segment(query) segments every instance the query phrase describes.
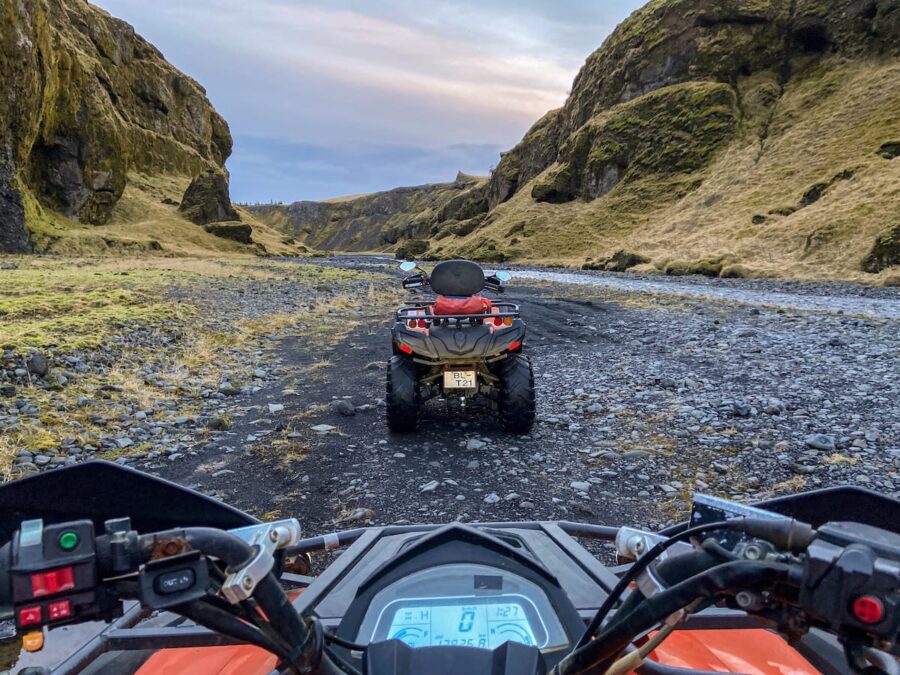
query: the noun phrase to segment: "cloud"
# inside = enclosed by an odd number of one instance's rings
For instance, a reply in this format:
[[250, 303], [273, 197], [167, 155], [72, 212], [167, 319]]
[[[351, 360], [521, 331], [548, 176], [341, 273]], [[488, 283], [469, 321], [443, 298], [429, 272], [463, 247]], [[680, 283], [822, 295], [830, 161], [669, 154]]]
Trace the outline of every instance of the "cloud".
[[330, 145], [307, 143], [287, 143], [280, 139], [237, 136], [234, 159], [229, 163], [232, 180], [232, 198], [245, 203], [278, 201], [315, 200], [344, 195], [366, 193], [385, 190], [400, 186], [452, 181], [459, 170], [472, 174], [485, 174], [487, 169], [498, 161], [502, 146], [490, 145], [456, 144], [437, 148], [405, 145], [377, 144]]
[[[229, 60], [253, 64], [257, 75], [271, 83], [270, 98], [285, 95], [299, 108], [304, 104], [291, 91], [330, 98], [330, 87], [387, 94], [437, 109], [456, 110], [471, 117], [481, 115], [506, 121], [518, 130], [563, 101], [574, 72], [551, 59], [524, 54], [498, 54], [489, 49], [419, 26], [409, 26], [350, 10], [325, 8], [297, 2], [219, 0], [212, 11], [207, 0], [188, 3], [162, 3], [153, 9], [167, 18], [170, 32], [203, 24], [204, 31], [191, 37], [203, 43], [207, 55], [229, 53]], [[203, 60], [203, 54], [194, 49], [191, 60]], [[468, 140], [459, 128], [457, 141]], [[398, 127], [403, 129], [403, 116], [397, 119]], [[109, 0], [107, 6], [124, 0]]]
[[[562, 104], [581, 63], [637, 0], [491, 0], [456, 0], [452, 3], [435, 0], [252, 0], [96, 0], [102, 7], [132, 23], [176, 65], [202, 83], [237, 137], [278, 139], [289, 147], [349, 148], [366, 146], [423, 148], [436, 157], [458, 143], [470, 147], [511, 147], [542, 114]], [[317, 185], [335, 177], [334, 195], [347, 185], [323, 166]], [[250, 164], [240, 156], [248, 145], [237, 144], [230, 168]], [[388, 161], [382, 175], [397, 175]], [[484, 158], [482, 173], [496, 160]], [[295, 168], [309, 178], [309, 165]], [[234, 171], [236, 184], [244, 178], [240, 169]], [[292, 168], [279, 159], [283, 171]]]

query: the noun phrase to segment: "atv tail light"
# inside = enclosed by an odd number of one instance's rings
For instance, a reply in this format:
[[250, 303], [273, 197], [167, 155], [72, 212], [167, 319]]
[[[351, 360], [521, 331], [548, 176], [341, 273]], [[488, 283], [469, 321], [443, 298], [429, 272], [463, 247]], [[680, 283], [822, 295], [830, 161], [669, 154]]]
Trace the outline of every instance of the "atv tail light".
[[411, 355], [413, 354], [413, 349], [407, 345], [403, 344], [399, 344], [399, 348], [401, 352]]
[[504, 325], [507, 326], [511, 326], [513, 322], [512, 317], [505, 317], [503, 320]]
[[503, 321], [501, 317], [497, 317], [493, 319], [495, 326], [501, 326], [503, 325]]
[[428, 324], [426, 320], [424, 319], [419, 319], [418, 322], [418, 327], [421, 328], [427, 328]]
[[407, 323], [408, 327], [411, 328], [416, 328], [417, 324], [416, 320], [414, 319], [409, 319]]
[[520, 347], [521, 347], [522, 343], [520, 343], [522, 342], [517, 340], [510, 344], [508, 348], [508, 351], [514, 351]]

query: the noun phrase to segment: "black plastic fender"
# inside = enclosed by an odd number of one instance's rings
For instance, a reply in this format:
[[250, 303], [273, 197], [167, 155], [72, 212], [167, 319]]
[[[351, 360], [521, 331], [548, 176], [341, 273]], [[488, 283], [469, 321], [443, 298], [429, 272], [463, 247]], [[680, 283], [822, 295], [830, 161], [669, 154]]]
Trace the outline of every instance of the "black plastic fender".
[[525, 336], [525, 323], [516, 319], [510, 327], [493, 327], [486, 325], [480, 325], [459, 327], [451, 326], [432, 327], [427, 333], [422, 330], [411, 329], [400, 323], [396, 324], [393, 330], [393, 336], [395, 343], [406, 345], [413, 350], [414, 355], [434, 360], [461, 359], [469, 358], [482, 359], [501, 355], [517, 342], [521, 343]]

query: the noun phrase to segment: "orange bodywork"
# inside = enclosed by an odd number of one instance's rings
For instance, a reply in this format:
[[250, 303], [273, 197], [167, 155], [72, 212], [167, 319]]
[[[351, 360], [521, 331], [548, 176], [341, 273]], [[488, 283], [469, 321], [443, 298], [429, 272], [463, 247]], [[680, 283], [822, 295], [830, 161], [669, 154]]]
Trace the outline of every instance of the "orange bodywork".
[[765, 630], [749, 629], [743, 630], [693, 631], [674, 631], [653, 654], [654, 660], [669, 666], [716, 672], [737, 673], [748, 675], [819, 675], [819, 671], [793, 649], [778, 635]]
[[[764, 630], [753, 629], [747, 630], [693, 631], [675, 631], [654, 653], [654, 659], [669, 666], [727, 673], [740, 673], [748, 675], [818, 675], [818, 671], [788, 645], [781, 637]], [[189, 673], [193, 675], [262, 675], [271, 672], [276, 667], [276, 658], [259, 648], [246, 646], [205, 648], [165, 650], [156, 654], [138, 671], [140, 675], [166, 675], [176, 673]]]

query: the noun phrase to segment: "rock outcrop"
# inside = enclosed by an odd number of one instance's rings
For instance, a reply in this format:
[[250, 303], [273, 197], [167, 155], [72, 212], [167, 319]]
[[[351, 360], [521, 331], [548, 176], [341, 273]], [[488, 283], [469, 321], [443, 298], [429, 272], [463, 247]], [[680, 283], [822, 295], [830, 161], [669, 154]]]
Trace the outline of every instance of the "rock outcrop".
[[485, 184], [486, 179], [466, 175], [460, 172], [454, 182], [399, 188], [384, 192], [324, 202], [302, 201], [287, 205], [262, 205], [245, 207], [257, 218], [288, 233], [307, 245], [318, 249], [351, 251], [370, 250], [385, 250], [403, 241], [429, 238], [436, 234], [435, 223], [470, 218], [483, 210], [484, 204], [472, 202], [473, 190]]
[[252, 244], [252, 227], [248, 224], [240, 222], [218, 222], [205, 225], [204, 230], [209, 233], [221, 238], [237, 242], [243, 244]]
[[208, 170], [193, 179], [185, 193], [179, 208], [185, 218], [198, 225], [228, 221], [239, 221], [240, 217], [231, 202], [228, 178], [224, 171], [216, 170]]
[[232, 150], [232, 141], [227, 124], [208, 102], [203, 87], [167, 63], [158, 50], [142, 38], [126, 23], [81, 0], [0, 0], [0, 72], [5, 96], [0, 97], [0, 251], [28, 251], [31, 247], [31, 233], [40, 231], [48, 210], [83, 224], [106, 224], [134, 172], [193, 176], [209, 169], [221, 169]]
[[878, 235], [872, 249], [862, 262], [862, 270], [869, 273], [878, 273], [893, 266], [900, 266], [900, 224], [899, 222]]

